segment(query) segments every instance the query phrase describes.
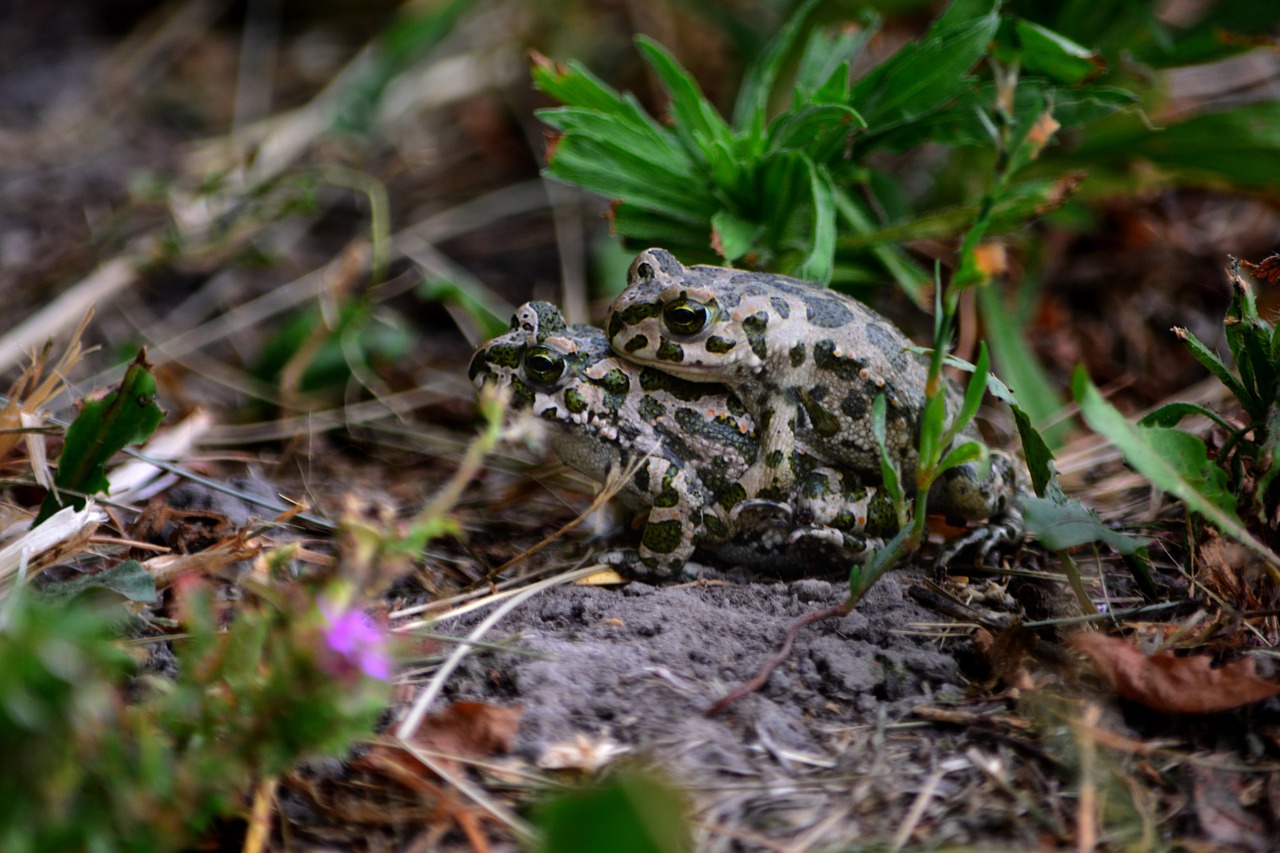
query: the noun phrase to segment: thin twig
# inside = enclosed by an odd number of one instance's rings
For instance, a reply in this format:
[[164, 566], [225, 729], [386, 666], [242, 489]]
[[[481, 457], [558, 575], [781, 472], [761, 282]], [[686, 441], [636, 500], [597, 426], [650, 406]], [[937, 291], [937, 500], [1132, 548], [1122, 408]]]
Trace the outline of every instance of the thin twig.
[[778, 653], [763, 665], [760, 671], [754, 678], [727, 694], [704, 712], [705, 716], [715, 716], [739, 699], [760, 689], [767, 681], [772, 672], [788, 658], [795, 637], [801, 628], [812, 623], [831, 618], [845, 616], [851, 611], [851, 602], [846, 601], [826, 609], [810, 613], [797, 620], [788, 630]]

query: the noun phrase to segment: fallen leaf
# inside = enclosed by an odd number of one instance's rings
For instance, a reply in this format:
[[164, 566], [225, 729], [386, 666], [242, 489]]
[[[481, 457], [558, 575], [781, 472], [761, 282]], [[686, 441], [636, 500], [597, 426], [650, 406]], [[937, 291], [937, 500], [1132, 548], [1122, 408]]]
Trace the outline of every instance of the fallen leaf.
[[1245, 657], [1213, 669], [1211, 655], [1175, 656], [1168, 651], [1146, 656], [1128, 641], [1094, 632], [1080, 632], [1069, 638], [1069, 645], [1087, 656], [1106, 681], [1123, 697], [1159, 711], [1189, 714], [1215, 713], [1243, 706], [1279, 694], [1280, 686], [1256, 675], [1253, 659]]
[[1248, 270], [1255, 279], [1274, 284], [1280, 281], [1280, 254], [1273, 254], [1257, 264], [1241, 260], [1240, 265]]
[[[519, 719], [523, 711], [522, 707], [503, 707], [480, 702], [461, 701], [453, 703], [442, 711], [425, 719], [414, 737], [415, 743], [430, 751], [448, 756], [486, 756], [509, 750], [518, 728]], [[439, 758], [440, 762], [452, 765], [446, 758]]]

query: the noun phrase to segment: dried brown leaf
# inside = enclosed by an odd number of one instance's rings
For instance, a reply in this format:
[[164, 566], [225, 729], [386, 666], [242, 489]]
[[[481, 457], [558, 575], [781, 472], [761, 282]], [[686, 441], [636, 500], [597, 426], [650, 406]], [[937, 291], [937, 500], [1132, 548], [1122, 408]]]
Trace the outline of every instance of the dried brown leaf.
[[523, 711], [522, 707], [503, 707], [480, 702], [464, 702], [454, 702], [442, 711], [425, 719], [414, 738], [417, 743], [432, 752], [458, 756], [485, 756], [509, 750], [518, 728], [519, 719]]
[[1159, 711], [1190, 714], [1214, 713], [1240, 707], [1280, 693], [1280, 686], [1256, 675], [1252, 658], [1243, 658], [1213, 669], [1210, 655], [1177, 657], [1167, 652], [1146, 656], [1128, 641], [1092, 632], [1080, 632], [1069, 638], [1070, 645], [1087, 656], [1099, 672], [1121, 696]]
[[1273, 254], [1257, 264], [1241, 260], [1240, 265], [1249, 271], [1255, 279], [1273, 284], [1280, 282], [1280, 254]]

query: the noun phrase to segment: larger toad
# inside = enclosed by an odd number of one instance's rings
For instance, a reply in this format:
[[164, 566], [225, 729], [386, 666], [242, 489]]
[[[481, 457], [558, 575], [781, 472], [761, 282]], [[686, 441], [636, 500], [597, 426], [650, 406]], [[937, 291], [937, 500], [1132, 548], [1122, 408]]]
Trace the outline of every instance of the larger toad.
[[526, 409], [552, 423], [551, 444], [564, 461], [601, 484], [612, 474], [633, 471], [623, 482], [617, 497], [628, 510], [649, 512], [636, 556], [643, 571], [661, 577], [675, 573], [698, 546], [712, 550], [723, 558], [758, 569], [830, 568], [848, 568], [848, 562], [898, 529], [895, 511], [882, 490], [864, 488], [854, 475], [815, 465], [778, 500], [757, 500], [759, 441], [755, 425], [739, 400], [722, 385], [693, 383], [613, 356], [603, 331], [589, 326], [567, 325], [554, 305], [534, 301], [518, 308], [509, 331], [476, 350], [469, 373], [477, 387], [490, 383], [510, 388], [512, 409]]
[[[817, 460], [869, 476], [879, 476], [879, 450], [872, 431], [872, 404], [880, 393], [886, 398], [886, 446], [909, 488], [916, 480], [920, 415], [925, 401], [926, 361], [894, 324], [851, 297], [785, 276], [709, 266], [685, 267], [665, 249], [641, 251], [630, 267], [627, 286], [611, 307], [607, 331], [614, 351], [630, 361], [696, 382], [723, 382], [741, 398], [761, 432], [761, 463], [768, 471], [759, 493], [767, 498], [784, 492]], [[1017, 474], [1010, 458], [992, 453], [988, 462], [960, 466], [945, 473], [930, 490], [929, 509], [968, 521], [1011, 514]], [[946, 390], [948, 415], [954, 418], [962, 397], [950, 382]], [[968, 429], [957, 441], [979, 440], [975, 432]]]

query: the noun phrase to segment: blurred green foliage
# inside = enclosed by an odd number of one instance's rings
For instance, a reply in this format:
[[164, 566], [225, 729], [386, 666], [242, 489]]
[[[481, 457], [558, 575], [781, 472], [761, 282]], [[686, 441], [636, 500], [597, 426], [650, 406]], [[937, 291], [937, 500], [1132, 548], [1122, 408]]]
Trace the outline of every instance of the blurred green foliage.
[[180, 592], [185, 638], [174, 642], [178, 673], [175, 680], [146, 677], [131, 681], [136, 667], [115, 639], [119, 611], [87, 597], [55, 603], [38, 596], [13, 595], [0, 607], [0, 742], [5, 768], [0, 775], [0, 848], [9, 853], [159, 851], [190, 849], [215, 818], [247, 814], [246, 798], [255, 782], [283, 772], [305, 757], [342, 753], [356, 738], [367, 737], [389, 698], [390, 685], [343, 660], [342, 639], [312, 601], [314, 591], [298, 587], [244, 600], [224, 630], [211, 590], [190, 584]]
[[649, 773], [623, 769], [591, 786], [556, 794], [543, 802], [535, 811], [535, 821], [542, 834], [539, 849], [552, 853], [571, 851], [578, 853], [679, 853], [693, 849], [687, 814], [687, 806], [682, 795], [668, 784]]

